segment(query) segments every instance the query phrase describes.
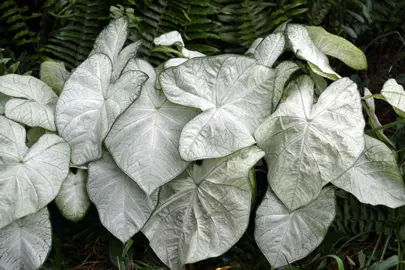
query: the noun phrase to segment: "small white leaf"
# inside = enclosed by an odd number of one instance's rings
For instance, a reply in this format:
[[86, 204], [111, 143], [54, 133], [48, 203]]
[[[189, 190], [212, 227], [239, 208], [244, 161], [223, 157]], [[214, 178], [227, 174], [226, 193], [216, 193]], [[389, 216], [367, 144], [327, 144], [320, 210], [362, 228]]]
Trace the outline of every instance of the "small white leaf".
[[119, 167], [139, 185], [147, 194], [151, 194], [154, 190], [172, 179], [182, 172], [189, 163], [181, 159], [179, 151], [179, 142], [180, 134], [185, 124], [200, 112], [195, 109], [186, 107], [172, 103], [166, 99], [163, 93], [155, 88], [155, 82], [152, 78], [157, 78], [152, 66], [142, 59], [136, 60], [131, 60], [131, 68], [145, 72], [148, 72], [150, 79], [145, 83], [140, 96], [116, 121], [112, 127], [105, 141], [106, 146], [113, 156]]
[[52, 89], [43, 82], [33, 76], [9, 74], [0, 77], [0, 92], [8, 96], [13, 97], [5, 104], [5, 114], [8, 118], [22, 123], [32, 127], [41, 127], [55, 132], [54, 116], [57, 95], [52, 90]]
[[254, 234], [256, 242], [272, 266], [276, 268], [290, 264], [305, 257], [309, 254], [321, 243], [327, 232], [328, 228], [332, 222], [335, 216], [335, 194], [333, 188], [325, 187], [321, 192], [317, 198], [308, 204], [292, 212], [290, 212], [269, 188], [256, 213], [255, 228]]
[[62, 90], [64, 84], [70, 73], [67, 71], [63, 62], [45, 61], [41, 63], [40, 70], [40, 79], [53, 89], [58, 95]]
[[104, 152], [102, 159], [89, 163], [89, 171], [87, 188], [90, 199], [96, 205], [102, 224], [116, 237], [125, 244], [131, 237], [141, 229], [151, 214], [157, 202], [157, 192], [151, 196], [147, 196], [139, 186], [119, 169], [108, 152]]
[[246, 52], [245, 54], [248, 55], [254, 55], [255, 52], [258, 46], [263, 40], [263, 38], [257, 38], [252, 44]]
[[229, 249], [238, 241], [245, 231], [248, 225], [251, 205], [252, 192], [249, 180], [249, 171], [264, 154], [257, 146], [250, 146], [224, 158], [204, 160], [201, 166], [193, 164], [182, 174], [175, 179], [166, 184], [160, 189], [158, 206], [142, 230], [149, 240], [152, 248], [162, 261], [172, 269], [181, 269], [182, 265], [221, 255]]
[[40, 268], [45, 261], [51, 249], [52, 236], [50, 219], [48, 211], [46, 207], [38, 212], [17, 220], [0, 230], [0, 269], [8, 270], [14, 269], [31, 270]]
[[154, 39], [153, 42], [155, 45], [166, 46], [171, 46], [177, 43], [178, 43], [183, 47], [184, 47], [184, 43], [182, 38], [179, 32], [177, 31], [173, 31], [166, 33], [159, 36]]
[[390, 79], [385, 82], [381, 91], [381, 94], [389, 104], [393, 107], [397, 114], [401, 116], [401, 117], [405, 117], [405, 92], [403, 87], [394, 80], [396, 79]]
[[100, 33], [96, 39], [93, 49], [89, 56], [100, 53], [107, 55], [110, 59], [112, 63], [115, 63], [118, 57], [118, 55], [122, 48], [127, 38], [128, 32], [128, 20], [124, 17], [119, 18], [113, 21], [103, 30]]
[[283, 33], [275, 33], [268, 36], [261, 41], [256, 48], [254, 55], [257, 60], [259, 64], [262, 64], [271, 68], [275, 62], [282, 53], [284, 52], [286, 41]]
[[314, 43], [311, 39], [308, 32], [304, 26], [295, 24], [288, 24], [286, 30], [286, 35], [294, 53], [299, 57], [311, 63], [318, 68], [322, 73], [327, 74], [333, 76], [330, 78], [340, 78], [340, 76], [330, 67], [328, 58], [326, 56]]
[[56, 135], [52, 134], [44, 134], [29, 150], [25, 145], [25, 129], [20, 125], [0, 115], [0, 184], [0, 228], [19, 218], [35, 212], [41, 209], [54, 199], [68, 173], [70, 151], [69, 146], [63, 139]]
[[275, 83], [273, 92], [272, 107], [273, 111], [272, 112], [276, 109], [282, 97], [284, 91], [285, 85], [295, 71], [299, 70], [299, 66], [293, 62], [289, 61], [284, 61], [279, 64], [275, 69]]
[[173, 58], [169, 59], [166, 63], [165, 61], [164, 68], [164, 69], [168, 69], [168, 68], [177, 66], [187, 61], [189, 59], [185, 58]]
[[[368, 88], [365, 88], [364, 91], [365, 102], [367, 106], [367, 111], [366, 109], [369, 118], [368, 119], [369, 123], [373, 128], [377, 128], [382, 126], [376, 114], [374, 98], [367, 96], [371, 96], [372, 94]], [[379, 130], [374, 130], [378, 138], [382, 141], [389, 144], [394, 148], [396, 148], [395, 147], [392, 141], [385, 135], [383, 130], [381, 129]]]
[[312, 80], [307, 76], [302, 76], [290, 83], [286, 89], [287, 99], [279, 105], [276, 111], [257, 129], [255, 136], [258, 146], [266, 152], [265, 158], [269, 168], [268, 179], [272, 189], [284, 204], [292, 211], [308, 203], [317, 197], [323, 186], [343, 173], [357, 160], [364, 148], [364, 121], [360, 99], [356, 84], [348, 78], [341, 79], [331, 84], [320, 96], [317, 103], [313, 104], [314, 89]]
[[125, 66], [126, 66], [129, 60], [137, 55], [138, 51], [141, 47], [144, 41], [140, 40], [139, 40], [125, 47], [119, 54], [116, 60], [113, 64], [113, 74], [111, 80], [114, 82], [118, 79]]
[[393, 208], [405, 205], [405, 188], [402, 181], [402, 177], [400, 173], [394, 156], [390, 149], [385, 144], [378, 140], [366, 135], [365, 138], [365, 148], [362, 155], [358, 159], [354, 165], [345, 173], [340, 177], [332, 181], [332, 184], [344, 190], [353, 194], [360, 202], [375, 205], [384, 205]]
[[207, 158], [222, 157], [255, 143], [253, 133], [263, 120], [269, 116], [272, 110], [271, 102], [273, 93], [274, 81], [274, 70], [263, 65], [258, 65], [255, 59], [243, 56], [227, 55], [191, 59], [179, 66], [170, 68], [162, 72], [160, 79], [161, 86], [167, 97], [171, 102], [200, 109], [204, 111], [184, 126], [180, 139], [180, 153], [182, 158], [189, 161]]
[[63, 183], [61, 188], [58, 194], [55, 199], [55, 203], [65, 218], [71, 221], [76, 222], [82, 219], [86, 215], [87, 211], [90, 206], [90, 201], [86, 191], [87, 171], [85, 170], [78, 169], [76, 175], [70, 171], [66, 179]]
[[56, 124], [60, 135], [70, 144], [72, 151], [72, 163], [76, 165], [81, 165], [101, 157], [101, 144], [117, 117], [137, 98], [141, 88], [148, 76], [141, 71], [130, 71], [124, 72], [121, 76], [114, 84], [110, 84], [112, 72], [112, 66], [111, 62], [107, 56], [102, 54], [94, 54], [82, 63], [71, 75], [66, 82], [63, 90], [57, 103], [56, 112]]

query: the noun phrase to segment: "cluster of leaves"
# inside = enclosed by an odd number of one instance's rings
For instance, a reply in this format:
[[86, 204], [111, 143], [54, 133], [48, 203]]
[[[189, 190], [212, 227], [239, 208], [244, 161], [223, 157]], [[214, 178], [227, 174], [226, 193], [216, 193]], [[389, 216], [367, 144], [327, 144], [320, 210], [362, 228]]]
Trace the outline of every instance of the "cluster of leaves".
[[[395, 156], [385, 144], [384, 134], [380, 134], [382, 142], [364, 134], [364, 120], [359, 92], [355, 83], [347, 78], [343, 78], [330, 67], [327, 55], [337, 58], [353, 68], [364, 70], [367, 66], [364, 54], [351, 43], [320, 28], [287, 23], [277, 28], [273, 34], [255, 41], [244, 56], [232, 54], [209, 56], [187, 49], [178, 32], [170, 32], [153, 39], [157, 46], [177, 46], [181, 57], [171, 59], [156, 69], [136, 55], [142, 46], [142, 40], [136, 41], [123, 48], [129, 32], [129, 22], [125, 17], [114, 21], [98, 35], [89, 57], [70, 74], [60, 63], [45, 62], [41, 68], [41, 81], [32, 76], [6, 75], [0, 77], [0, 91], [3, 95], [5, 116], [0, 116], [2, 182], [0, 212], [0, 267], [7, 269], [19, 268], [36, 269], [44, 262], [51, 245], [49, 214], [45, 206], [54, 199], [61, 213], [68, 219], [74, 221], [83, 219], [92, 201], [97, 208], [101, 223], [125, 245], [139, 230], [144, 233], [158, 257], [172, 269], [181, 269], [183, 265], [218, 256], [230, 249], [243, 235], [248, 226], [256, 183], [253, 167], [263, 156], [268, 166], [268, 189], [255, 214], [255, 241], [273, 267], [280, 267], [305, 257], [320, 244], [335, 215], [335, 186], [351, 193], [362, 202], [374, 205], [382, 204], [394, 208], [405, 204], [405, 191]], [[402, 115], [405, 109], [401, 97], [405, 92], [393, 81], [388, 81], [380, 95]], [[300, 64], [309, 75], [296, 76], [300, 69], [294, 62], [286, 61], [273, 66], [286, 48], [305, 61]], [[372, 117], [372, 98], [366, 95], [367, 114]], [[329, 87], [324, 78], [335, 80]], [[22, 124], [31, 127], [27, 135]]]

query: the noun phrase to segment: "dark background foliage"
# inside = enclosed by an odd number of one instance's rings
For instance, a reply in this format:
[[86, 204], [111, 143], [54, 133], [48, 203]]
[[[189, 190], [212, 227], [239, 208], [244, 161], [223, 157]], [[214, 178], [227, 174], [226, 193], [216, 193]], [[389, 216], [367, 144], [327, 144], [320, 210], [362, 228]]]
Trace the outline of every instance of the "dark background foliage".
[[[113, 18], [125, 16], [130, 20], [130, 42], [141, 38], [146, 41], [141, 49], [141, 56], [156, 66], [175, 54], [173, 49], [152, 46], [153, 38], [175, 29], [183, 35], [187, 48], [211, 55], [223, 53], [243, 53], [256, 38], [269, 34], [279, 25], [289, 20], [300, 23], [321, 26], [330, 32], [348, 39], [365, 52], [369, 66], [368, 71], [354, 72], [333, 59], [332, 65], [341, 74], [352, 77], [361, 87], [367, 86], [373, 93], [377, 93], [386, 79], [393, 77], [400, 83], [405, 83], [405, 1], [401, 0], [182, 0], [1, 0], [0, 5], [0, 75], [9, 73], [30, 74], [38, 76], [40, 63], [48, 59], [64, 62], [68, 70], [73, 69], [87, 57], [99, 32]], [[403, 209], [390, 210], [383, 207], [373, 207], [359, 203], [353, 196], [343, 193], [338, 198], [338, 214], [322, 245], [307, 258], [291, 266], [291, 268], [314, 269], [338, 269], [343, 262], [345, 269], [375, 269], [404, 268], [399, 262], [404, 260], [405, 218]], [[148, 245], [147, 240], [140, 232], [124, 247], [103, 228], [93, 207], [84, 220], [76, 224], [69, 222], [58, 213], [55, 206], [51, 204], [53, 231], [53, 249], [43, 269], [110, 269], [118, 267], [122, 269], [165, 269]], [[222, 256], [187, 266], [186, 269], [271, 269], [253, 240], [254, 219], [241, 240], [230, 250]], [[403, 161], [405, 156], [404, 124], [386, 130], [386, 134], [392, 137], [396, 143], [399, 160]], [[377, 113], [382, 123], [386, 124], [395, 120], [396, 116], [383, 101], [377, 103]], [[264, 168], [257, 167], [257, 205], [267, 184]], [[338, 257], [324, 257], [332, 254]]]

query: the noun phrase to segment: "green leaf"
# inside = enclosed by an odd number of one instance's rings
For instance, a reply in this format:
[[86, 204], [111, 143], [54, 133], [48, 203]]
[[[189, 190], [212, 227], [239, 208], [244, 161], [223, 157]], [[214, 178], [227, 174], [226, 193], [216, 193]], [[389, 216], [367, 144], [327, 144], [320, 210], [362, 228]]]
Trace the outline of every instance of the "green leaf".
[[321, 51], [327, 55], [334, 57], [340, 60], [352, 68], [359, 70], [363, 70], [367, 69], [367, 61], [366, 57], [362, 51], [350, 42], [343, 38], [329, 33], [325, 29], [321, 27], [311, 26], [305, 26], [308, 32], [311, 39], [314, 43]]
[[172, 269], [181, 269], [182, 265], [221, 255], [233, 246], [241, 237], [245, 231], [249, 222], [252, 194], [249, 176], [249, 171], [264, 154], [261, 150], [254, 146], [239, 150], [235, 153], [222, 158], [204, 160], [201, 166], [193, 164], [182, 174], [162, 187], [159, 193], [159, 203], [151, 217], [142, 230], [149, 240], [151, 247], [163, 262]]
[[44, 82], [54, 90], [56, 94], [60, 94], [62, 90], [64, 84], [70, 73], [67, 71], [63, 62], [46, 61], [42, 63], [41, 62], [40, 71], [40, 79]]
[[359, 94], [355, 83], [346, 77], [333, 83], [320, 95], [318, 102], [314, 104], [314, 86], [312, 80], [305, 75], [290, 83], [286, 89], [287, 97], [285, 101], [280, 104], [275, 112], [256, 130], [255, 135], [258, 146], [267, 153], [265, 157], [269, 169], [268, 178], [270, 186], [287, 208], [294, 210], [308, 203], [317, 197], [322, 187], [348, 169], [357, 160], [364, 148], [364, 130], [365, 123], [363, 117]]

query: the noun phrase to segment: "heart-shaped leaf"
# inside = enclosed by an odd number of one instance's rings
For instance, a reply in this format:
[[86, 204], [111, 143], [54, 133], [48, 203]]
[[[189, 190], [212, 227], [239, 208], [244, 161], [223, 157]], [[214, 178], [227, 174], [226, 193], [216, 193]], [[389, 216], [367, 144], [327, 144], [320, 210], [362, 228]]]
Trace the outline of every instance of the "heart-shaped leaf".
[[76, 165], [81, 165], [93, 160], [100, 158], [102, 154], [101, 145], [116, 118], [137, 98], [141, 88], [148, 76], [141, 71], [130, 71], [123, 73], [119, 79], [113, 84], [110, 83], [112, 72], [112, 65], [110, 60], [105, 54], [94, 54], [82, 63], [71, 75], [66, 82], [63, 90], [57, 103], [56, 112], [56, 124], [60, 135], [70, 144], [72, 151], [72, 163]]
[[284, 51], [286, 43], [285, 38], [283, 33], [275, 33], [270, 35], [263, 39], [258, 39], [253, 43], [251, 47], [246, 54], [253, 54], [259, 64], [262, 64], [271, 68], [278, 58]]
[[38, 269], [45, 261], [51, 249], [52, 235], [50, 219], [48, 210], [46, 207], [38, 212], [17, 220], [0, 230], [0, 269]]
[[25, 145], [25, 129], [20, 125], [0, 115], [0, 184], [0, 229], [15, 220], [37, 211], [45, 206], [54, 199], [68, 173], [70, 151], [69, 146], [63, 139], [56, 135], [52, 134], [44, 134], [29, 150]]
[[71, 221], [76, 222], [84, 218], [91, 203], [89, 198], [87, 194], [86, 186], [87, 178], [87, 171], [85, 170], [78, 169], [76, 175], [70, 171], [60, 190], [58, 194], [55, 199], [55, 203], [65, 218]]
[[156, 209], [142, 230], [149, 240], [152, 248], [162, 261], [172, 269], [181, 269], [182, 265], [221, 255], [235, 244], [246, 230], [249, 221], [252, 193], [249, 177], [249, 171], [264, 154], [257, 146], [251, 146], [223, 158], [204, 160], [201, 166], [193, 164], [180, 176], [161, 187], [159, 194], [159, 202]]
[[207, 158], [222, 157], [255, 143], [253, 134], [256, 129], [270, 114], [272, 110], [272, 101], [274, 82], [274, 70], [265, 66], [257, 64], [256, 60], [246, 56], [222, 55], [221, 56], [197, 58], [192, 59], [179, 66], [170, 68], [162, 72], [160, 79], [161, 86], [168, 99], [174, 103], [202, 109], [204, 111], [185, 125], [180, 138], [180, 153], [182, 158], [189, 161]]
[[302, 76], [290, 83], [286, 90], [287, 94], [286, 100], [280, 104], [275, 112], [257, 129], [255, 135], [259, 147], [266, 152], [266, 160], [269, 169], [268, 180], [273, 190], [283, 203], [291, 210], [297, 209], [315, 199], [324, 185], [337, 177], [353, 165], [364, 149], [364, 134], [363, 130], [365, 125], [358, 91], [355, 83], [346, 77], [333, 83], [320, 95], [317, 103], [313, 105], [314, 86], [312, 80], [307, 76]]
[[290, 212], [269, 188], [263, 200], [257, 210], [255, 222], [255, 231], [254, 233], [256, 242], [272, 266], [276, 268], [283, 266], [303, 258], [313, 251], [322, 241], [326, 234], [329, 227], [335, 216], [335, 196], [334, 189], [329, 187], [325, 187], [316, 199], [308, 204], [292, 212]]
[[152, 66], [143, 60], [138, 59], [136, 60], [131, 60], [128, 65], [131, 70], [139, 70], [145, 72], [149, 77], [143, 88], [140, 96], [116, 121], [112, 127], [105, 141], [106, 146], [116, 161], [118, 166], [140, 186], [147, 194], [151, 194], [154, 190], [172, 179], [178, 175], [187, 167], [188, 163], [181, 159], [179, 151], [179, 138], [184, 125], [200, 112], [198, 110], [172, 103], [166, 99], [163, 93], [155, 88], [156, 75]]
[[365, 148], [362, 154], [351, 168], [340, 177], [332, 181], [332, 184], [344, 190], [353, 194], [360, 202], [375, 205], [384, 205], [393, 208], [405, 205], [405, 189], [402, 178], [397, 165], [395, 157], [389, 148], [385, 144], [378, 140], [366, 135], [365, 140]]
[[113, 21], [102, 31], [100, 33], [96, 39], [93, 49], [89, 56], [99, 53], [107, 55], [111, 61], [113, 66], [113, 69], [111, 77], [111, 82], [115, 82], [119, 77], [122, 71], [126, 65], [129, 60], [136, 55], [142, 44], [142, 40], [137, 41], [133, 43], [122, 49], [128, 35], [128, 20], [124, 17], [122, 17]]
[[146, 195], [142, 189], [131, 179], [119, 169], [108, 152], [104, 152], [102, 159], [89, 163], [89, 172], [87, 188], [90, 199], [96, 205], [102, 224], [116, 237], [125, 244], [131, 237], [141, 229], [151, 214], [157, 202], [157, 193], [153, 193], [150, 197]]
[[5, 104], [5, 114], [8, 118], [22, 123], [29, 126], [34, 127], [38, 126], [55, 132], [54, 115], [57, 96], [48, 85], [34, 77], [25, 75], [8, 74], [0, 77], [0, 92], [12, 98]]

